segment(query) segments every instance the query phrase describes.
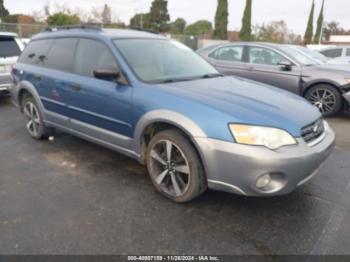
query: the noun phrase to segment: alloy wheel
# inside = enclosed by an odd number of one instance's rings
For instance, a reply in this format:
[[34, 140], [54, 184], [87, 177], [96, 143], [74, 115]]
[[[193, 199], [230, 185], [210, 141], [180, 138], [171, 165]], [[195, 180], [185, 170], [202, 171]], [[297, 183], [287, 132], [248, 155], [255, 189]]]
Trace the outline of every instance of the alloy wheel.
[[40, 129], [41, 120], [40, 117], [38, 110], [35, 104], [30, 101], [28, 101], [25, 105], [23, 110], [26, 121], [26, 127], [31, 136], [36, 137], [39, 135]]
[[328, 113], [333, 111], [336, 106], [336, 98], [335, 94], [327, 89], [323, 88], [318, 88], [313, 91], [310, 95], [308, 99], [311, 103], [319, 109], [322, 114]]
[[190, 168], [186, 157], [179, 147], [171, 141], [167, 140], [161, 140], [154, 145], [150, 152], [150, 159], [153, 172], [152, 176], [153, 176], [155, 182], [160, 189], [172, 197], [178, 197], [183, 195], [188, 189], [190, 182]]

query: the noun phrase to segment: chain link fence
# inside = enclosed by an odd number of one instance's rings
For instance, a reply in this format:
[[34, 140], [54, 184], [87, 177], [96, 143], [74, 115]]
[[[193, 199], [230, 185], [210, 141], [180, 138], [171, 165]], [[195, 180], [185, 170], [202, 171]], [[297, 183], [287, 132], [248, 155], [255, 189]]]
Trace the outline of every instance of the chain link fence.
[[[25, 38], [30, 39], [34, 35], [44, 30], [49, 25], [43, 24], [26, 24], [8, 23], [4, 23], [0, 22], [0, 32], [12, 32], [17, 33], [20, 38]], [[172, 39], [180, 42], [184, 44], [194, 50], [204, 47], [209, 45], [216, 44], [223, 42], [228, 42], [226, 41], [221, 41], [204, 39], [203, 37], [187, 35], [167, 35]], [[117, 28], [113, 27], [105, 26], [105, 28]]]
[[2, 23], [1, 21], [0, 26], [0, 31], [3, 32], [10, 32], [17, 33], [20, 38], [30, 38], [34, 35], [40, 32], [48, 26], [44, 24], [24, 24], [6, 23]]

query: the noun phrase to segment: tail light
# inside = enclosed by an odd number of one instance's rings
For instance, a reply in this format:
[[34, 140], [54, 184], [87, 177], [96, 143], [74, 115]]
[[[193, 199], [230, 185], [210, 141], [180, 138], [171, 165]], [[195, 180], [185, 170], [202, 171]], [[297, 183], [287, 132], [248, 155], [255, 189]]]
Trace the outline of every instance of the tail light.
[[10, 76], [13, 81], [15, 80], [14, 73], [15, 75], [15, 68], [16, 70], [15, 64], [12, 64], [10, 67]]
[[10, 74], [13, 75], [15, 70], [15, 64], [12, 64], [10, 67]]

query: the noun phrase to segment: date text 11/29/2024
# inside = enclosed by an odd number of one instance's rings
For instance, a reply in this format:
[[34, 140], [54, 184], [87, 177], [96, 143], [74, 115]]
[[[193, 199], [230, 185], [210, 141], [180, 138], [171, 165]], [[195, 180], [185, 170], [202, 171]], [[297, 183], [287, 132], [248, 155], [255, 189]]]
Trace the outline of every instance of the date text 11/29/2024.
[[220, 261], [219, 257], [215, 256], [209, 256], [205, 255], [201, 256], [180, 256], [171, 255], [167, 256], [128, 256], [128, 261]]

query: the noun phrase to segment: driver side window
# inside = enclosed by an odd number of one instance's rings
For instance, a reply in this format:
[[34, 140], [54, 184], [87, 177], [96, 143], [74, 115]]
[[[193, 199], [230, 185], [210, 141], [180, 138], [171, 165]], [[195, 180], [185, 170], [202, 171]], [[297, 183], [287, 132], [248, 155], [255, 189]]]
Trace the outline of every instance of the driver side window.
[[260, 47], [249, 47], [248, 58], [249, 56], [249, 63], [263, 65], [278, 65], [282, 62], [288, 60], [279, 54], [269, 49]]
[[80, 39], [79, 42], [76, 55], [75, 68], [75, 72], [81, 75], [90, 77], [94, 77], [93, 72], [94, 69], [99, 66], [112, 66], [118, 68], [113, 55], [110, 51], [106, 45], [101, 42], [95, 40], [89, 39]]

